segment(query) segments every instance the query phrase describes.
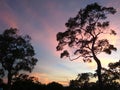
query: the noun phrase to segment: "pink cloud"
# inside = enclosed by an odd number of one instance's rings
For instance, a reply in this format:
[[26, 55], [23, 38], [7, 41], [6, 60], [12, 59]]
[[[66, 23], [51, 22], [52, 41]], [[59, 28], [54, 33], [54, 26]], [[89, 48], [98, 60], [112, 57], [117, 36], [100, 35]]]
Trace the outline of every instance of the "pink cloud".
[[[3, 1], [2, 0], [2, 5], [5, 10], [0, 14], [0, 16], [2, 20], [3, 21], [11, 27], [14, 27], [19, 29], [23, 28], [24, 29], [22, 33], [30, 34], [30, 35], [35, 42], [39, 44], [44, 44], [45, 47], [49, 49], [49, 51], [51, 51], [54, 55], [58, 55], [58, 52], [56, 52], [57, 41], [56, 40], [56, 35], [58, 31], [65, 30], [63, 29], [64, 27], [64, 23], [62, 23], [63, 25], [63, 27], [58, 27], [57, 29], [59, 30], [56, 30], [56, 27], [54, 27], [50, 24], [52, 23], [56, 23], [57, 26], [61, 26], [59, 22], [63, 22], [61, 21], [63, 17], [61, 16], [64, 16], [64, 13], [61, 11], [54, 8], [55, 7], [57, 6], [57, 3], [51, 2], [47, 2], [45, 6], [43, 7], [47, 9], [49, 8], [48, 12], [53, 19], [54, 17], [54, 21], [57, 21], [55, 22], [49, 21], [44, 17], [40, 16], [40, 13], [33, 10], [31, 6], [30, 8], [28, 1], [24, 1], [23, 3], [19, 3], [19, 6], [20, 4], [23, 9], [24, 7], [24, 10], [25, 13], [22, 14], [30, 15], [31, 16], [30, 21], [31, 22], [25, 21], [23, 20], [25, 19], [20, 20], [20, 18], [15, 16], [14, 11], [10, 8], [8, 4]], [[42, 28], [40, 27], [37, 28], [31, 24], [34, 23], [34, 22], [43, 26], [41, 27], [44, 27], [43, 30], [39, 30]], [[22, 26], [21, 28], [20, 26], [21, 24]], [[31, 21], [34, 20], [36, 21]], [[18, 25], [19, 24], [19, 27]]]
[[[11, 27], [17, 28], [18, 27], [16, 21], [11, 17], [14, 17], [9, 15], [11, 14], [9, 13], [5, 13], [1, 15], [0, 16], [1, 16], [3, 21], [8, 25]], [[7, 16], [8, 14], [9, 16]]]
[[[27, 29], [30, 30], [28, 31], [33, 33], [31, 35], [35, 42], [39, 43], [44, 44], [45, 47], [49, 49], [48, 50], [52, 52], [54, 55], [58, 55], [58, 53], [56, 51], [57, 42], [56, 39], [56, 35], [58, 31], [65, 30], [63, 29], [64, 25], [64, 24], [63, 22], [63, 27], [59, 27], [61, 28], [58, 27], [58, 30], [57, 31], [55, 26], [54, 28], [51, 24], [51, 23], [55, 23], [55, 22], [49, 21], [44, 17], [45, 18], [41, 18], [39, 14], [35, 12], [31, 9], [30, 8], [26, 8], [27, 15], [28, 14], [30, 14], [34, 19], [35, 17], [35, 21], [36, 19], [40, 25], [41, 23], [44, 28], [42, 29], [44, 30], [39, 30], [39, 28], [36, 29], [35, 27], [29, 25], [28, 24]], [[57, 17], [62, 18], [61, 15], [61, 13], [56, 10], [53, 10], [52, 5], [46, 5], [46, 7], [49, 6], [49, 10], [50, 14], [51, 14], [55, 15], [51, 18], [59, 18]], [[61, 24], [59, 23], [57, 24], [56, 22], [57, 25], [59, 26], [58, 24]]]
[[17, 22], [16, 15], [15, 17], [14, 13], [7, 3], [2, 0], [1, 2], [0, 0], [0, 6], [2, 9], [1, 8], [0, 18], [3, 22], [11, 27], [17, 28], [18, 27]]

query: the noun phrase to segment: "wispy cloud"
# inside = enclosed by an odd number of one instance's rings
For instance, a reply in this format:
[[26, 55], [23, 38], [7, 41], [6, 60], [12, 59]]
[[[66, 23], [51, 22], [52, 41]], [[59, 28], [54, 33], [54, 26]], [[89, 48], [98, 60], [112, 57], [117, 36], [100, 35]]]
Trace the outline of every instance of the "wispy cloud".
[[4, 1], [2, 0], [0, 2], [0, 18], [2, 21], [3, 22], [10, 27], [14, 27], [17, 28], [18, 27], [17, 22], [17, 18], [14, 13], [10, 6]]

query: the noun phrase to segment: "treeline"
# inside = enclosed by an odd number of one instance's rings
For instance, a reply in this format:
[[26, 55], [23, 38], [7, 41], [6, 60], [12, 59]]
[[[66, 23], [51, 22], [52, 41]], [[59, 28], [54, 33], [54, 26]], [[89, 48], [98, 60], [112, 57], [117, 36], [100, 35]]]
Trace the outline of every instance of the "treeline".
[[[37, 79], [39, 78], [28, 76], [30, 75], [22, 74], [21, 74], [15, 77], [12, 81], [11, 90], [99, 90], [99, 87], [98, 80], [97, 80], [93, 82], [92, 79], [95, 79], [97, 76], [95, 72], [94, 74], [89, 72], [90, 73], [82, 73], [78, 74], [77, 78], [74, 80], [70, 80], [69, 84], [68, 86], [64, 86], [61, 84], [57, 82], [51, 82], [47, 84], [43, 84]], [[117, 62], [113, 63], [109, 63], [108, 67], [110, 68], [107, 69], [103, 68], [102, 71], [102, 77], [103, 87], [102, 85], [103, 90], [120, 90], [120, 71], [119, 73], [120, 69], [120, 60]], [[4, 89], [2, 90], [7, 90], [7, 84], [3, 83], [2, 79], [0, 79], [0, 87]]]
[[[36, 83], [38, 82], [33, 82], [29, 80], [25, 80], [23, 81], [17, 81], [13, 83], [11, 89], [14, 90], [99, 90], [98, 85], [97, 83], [88, 83], [90, 84], [87, 83], [82, 86], [77, 87], [69, 86], [71, 85], [67, 86], [64, 86], [56, 82], [52, 82], [46, 85], [47, 84]], [[110, 83], [108, 84], [104, 84], [103, 89], [104, 90], [120, 90], [120, 84], [118, 83]], [[7, 90], [7, 85], [6, 84], [2, 84], [3, 90]]]

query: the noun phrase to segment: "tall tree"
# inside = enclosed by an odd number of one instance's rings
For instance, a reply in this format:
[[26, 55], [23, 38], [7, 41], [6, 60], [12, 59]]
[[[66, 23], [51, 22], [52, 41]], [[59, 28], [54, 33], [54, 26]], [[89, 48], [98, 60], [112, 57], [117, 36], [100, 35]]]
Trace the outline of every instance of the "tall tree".
[[9, 88], [10, 88], [12, 80], [14, 76], [19, 74], [19, 72], [23, 70], [23, 71], [27, 71], [31, 72], [36, 64], [37, 60], [34, 56], [35, 54], [34, 49], [30, 42], [31, 38], [29, 35], [27, 35], [23, 36], [18, 34], [18, 30], [14, 28], [11, 28], [6, 30], [1, 34], [0, 35], [0, 68], [1, 66], [0, 71], [0, 73], [3, 77], [6, 73], [7, 75], [8, 81], [7, 85], [8, 83]]
[[[57, 33], [56, 38], [57, 36], [58, 46], [56, 47], [57, 51], [63, 51], [61, 54], [61, 58], [65, 56], [68, 57], [69, 57], [70, 61], [75, 60], [81, 57], [82, 57], [85, 62], [91, 62], [92, 58], [97, 64], [97, 71], [98, 79], [100, 87], [102, 86], [101, 69], [102, 68], [100, 59], [96, 56], [102, 52], [104, 52], [108, 54], [111, 54], [111, 51], [117, 49], [113, 46], [115, 45], [110, 44], [108, 39], [103, 37], [107, 35], [105, 34], [116, 35], [116, 33], [115, 31], [108, 28], [109, 26], [109, 21], [106, 20], [108, 15], [111, 14], [115, 14], [116, 12], [116, 10], [112, 7], [103, 7], [96, 3], [92, 3], [94, 4], [87, 5], [84, 9], [80, 9], [80, 10], [76, 16], [72, 18], [70, 18], [66, 24], [67, 29], [65, 32], [61, 32]], [[74, 55], [77, 57], [75, 58], [71, 59], [71, 55], [72, 56]], [[70, 49], [68, 50], [63, 47], [67, 47]], [[71, 52], [72, 50], [72, 54]]]

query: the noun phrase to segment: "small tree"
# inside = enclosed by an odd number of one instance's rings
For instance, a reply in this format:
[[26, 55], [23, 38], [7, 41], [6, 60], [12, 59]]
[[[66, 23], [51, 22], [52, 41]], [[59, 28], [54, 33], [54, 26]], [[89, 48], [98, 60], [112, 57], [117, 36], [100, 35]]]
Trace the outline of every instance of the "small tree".
[[[116, 35], [116, 32], [113, 30], [111, 30], [107, 27], [109, 27], [109, 21], [104, 21], [107, 19], [107, 15], [111, 14], [115, 14], [116, 12], [116, 10], [112, 7], [103, 7], [99, 5], [96, 3], [88, 5], [83, 9], [80, 9], [80, 10], [76, 16], [72, 18], [70, 18], [66, 24], [67, 30], [64, 32], [59, 32], [57, 35], [58, 46], [56, 47], [57, 51], [63, 51], [61, 54], [61, 58], [64, 56], [69, 57], [70, 61], [75, 60], [81, 57], [83, 57], [83, 60], [86, 62], [91, 62], [91, 59], [94, 59], [97, 64], [97, 71], [98, 79], [100, 87], [102, 86], [101, 69], [102, 68], [100, 60], [100, 59], [96, 56], [102, 52], [104, 52], [108, 54], [111, 54], [111, 51], [117, 49], [113, 46], [115, 45], [110, 44], [108, 39], [104, 39], [103, 37], [107, 34], [114, 35]], [[71, 55], [70, 51], [71, 49], [73, 53], [73, 55], [77, 55], [76, 58], [72, 59], [71, 60]], [[64, 48], [66, 46], [70, 48], [70, 49], [69, 51]]]
[[104, 83], [112, 83], [116, 82], [120, 83], [119, 80], [120, 82], [120, 60], [117, 62], [113, 63], [109, 63], [108, 66], [109, 68], [108, 69], [104, 68], [102, 68], [103, 72], [102, 74]]
[[0, 73], [3, 77], [6, 73], [7, 75], [8, 81], [7, 85], [8, 83], [9, 88], [10, 88], [12, 80], [15, 75], [19, 74], [20, 70], [27, 71], [31, 72], [36, 64], [37, 60], [34, 56], [35, 54], [34, 49], [30, 42], [31, 39], [30, 36], [27, 35], [25, 36], [20, 35], [16, 32], [19, 30], [12, 28], [11, 28], [6, 30], [1, 34], [0, 35], [0, 68], [1, 66], [0, 71]]
[[94, 74], [90, 73], [81, 73], [79, 74], [78, 74], [77, 78], [74, 80], [70, 80], [70, 84], [69, 82], [70, 87], [74, 87], [79, 88], [87, 86], [91, 85], [90, 84], [90, 79], [94, 77]]
[[38, 90], [37, 87], [38, 89], [40, 85], [42, 85], [39, 81], [37, 77], [30, 76], [25, 74], [21, 74], [19, 75], [13, 79], [12, 90]]

